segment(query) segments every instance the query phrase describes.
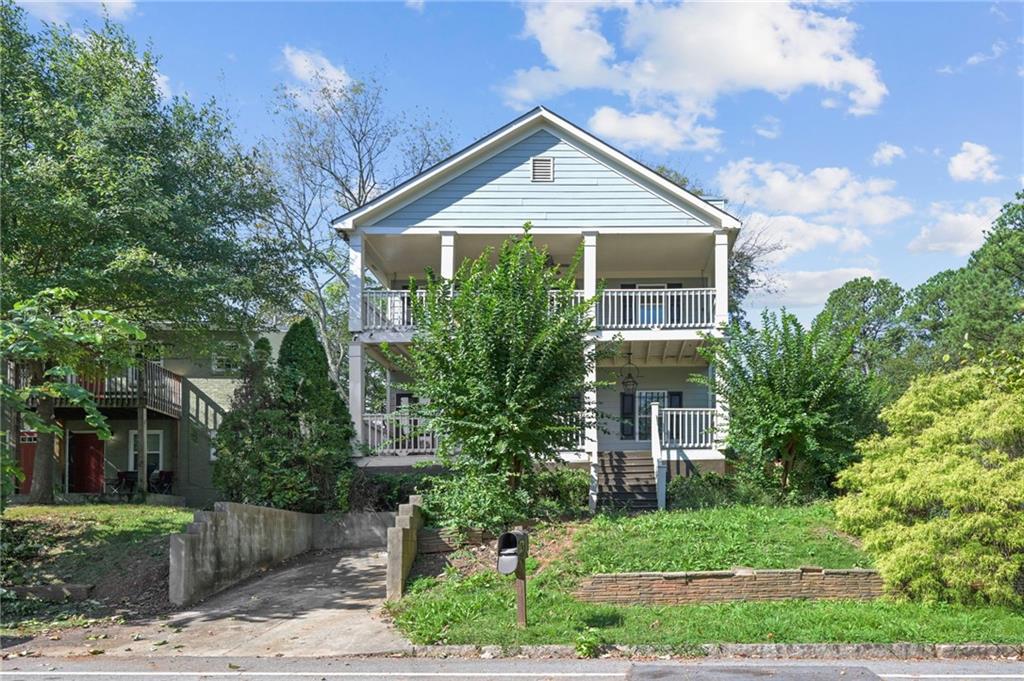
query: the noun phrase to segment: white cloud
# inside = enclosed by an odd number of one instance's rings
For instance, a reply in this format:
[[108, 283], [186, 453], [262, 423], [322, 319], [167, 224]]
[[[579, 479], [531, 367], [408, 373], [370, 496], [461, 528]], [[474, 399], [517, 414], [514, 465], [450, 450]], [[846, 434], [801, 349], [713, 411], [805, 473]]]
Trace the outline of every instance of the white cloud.
[[[888, 93], [872, 60], [858, 55], [852, 46], [859, 26], [847, 19], [806, 4], [752, 3], [689, 3], [678, 5], [590, 2], [549, 4], [524, 4], [525, 36], [536, 39], [547, 62], [545, 66], [518, 70], [503, 90], [509, 103], [517, 108], [576, 89], [598, 89], [628, 96], [630, 105], [614, 120], [607, 111], [602, 115], [608, 120], [624, 121], [638, 115], [649, 124], [656, 121], [655, 134], [633, 135], [628, 141], [657, 149], [709, 143], [705, 120], [715, 117], [714, 103], [721, 95], [752, 90], [766, 91], [782, 98], [809, 86], [848, 98], [848, 111], [856, 115], [873, 113]], [[617, 47], [602, 30], [602, 19], [610, 13], [623, 20], [621, 45]]]
[[310, 86], [320, 83], [336, 86], [344, 86], [351, 80], [343, 67], [337, 66], [319, 52], [314, 50], [305, 50], [289, 45], [285, 45], [282, 51], [286, 66], [290, 74], [303, 85]]
[[425, 5], [425, 0], [405, 0], [405, 6], [418, 12], [423, 12]]
[[52, 22], [66, 22], [78, 10], [83, 9], [102, 16], [105, 10], [113, 20], [126, 20], [136, 9], [136, 4], [134, 0], [109, 0], [102, 2], [89, 0], [35, 1], [20, 0], [20, 4], [29, 12], [42, 20]]
[[1001, 207], [1000, 200], [994, 197], [985, 197], [956, 208], [946, 203], [934, 203], [930, 210], [933, 221], [921, 228], [920, 232], [908, 245], [908, 249], [913, 252], [938, 252], [951, 253], [962, 256], [970, 253], [983, 243], [985, 233], [999, 214]]
[[876, 166], [887, 166], [892, 164], [895, 159], [900, 158], [905, 158], [905, 152], [900, 146], [886, 142], [882, 142], [878, 146], [872, 157], [872, 164]]
[[681, 149], [708, 150], [717, 149], [721, 131], [715, 128], [697, 125], [692, 117], [681, 116], [673, 118], [659, 112], [625, 114], [611, 107], [605, 106], [595, 111], [588, 124], [589, 128], [598, 136], [610, 139], [627, 149], [652, 149], [660, 151], [673, 151]]
[[797, 254], [810, 251], [822, 246], [836, 246], [840, 251], [848, 252], [861, 250], [869, 244], [870, 240], [864, 232], [854, 227], [837, 227], [809, 221], [794, 215], [769, 215], [755, 211], [744, 220], [745, 227], [760, 233], [762, 229], [769, 240], [776, 241], [782, 246], [782, 250], [772, 253], [770, 259], [772, 265], [776, 265]]
[[769, 295], [754, 295], [752, 299], [768, 302], [773, 305], [792, 307], [818, 306], [824, 303], [832, 291], [851, 280], [862, 277], [876, 277], [877, 275], [873, 270], [861, 267], [846, 267], [829, 270], [813, 271], [792, 271], [779, 273], [776, 278], [781, 290]]
[[950, 177], [956, 181], [972, 181], [993, 182], [1002, 179], [998, 172], [996, 158], [987, 146], [966, 141], [962, 143], [960, 152], [951, 157], [947, 166]]
[[1000, 40], [993, 44], [989, 52], [978, 52], [973, 54], [967, 58], [964, 65], [972, 66], [997, 59], [1005, 53], [1006, 49], [1006, 43]]
[[967, 57], [963, 64], [957, 67], [946, 65], [938, 69], [937, 72], [944, 75], [951, 75], [963, 72], [966, 68], [976, 66], [980, 64], [998, 59], [1006, 53], [1007, 47], [1006, 42], [999, 40], [991, 45], [990, 51], [984, 52], [976, 52]]
[[749, 158], [727, 164], [717, 173], [716, 180], [724, 195], [734, 202], [747, 203], [768, 212], [804, 215], [816, 215], [820, 221], [851, 226], [886, 224], [910, 213], [913, 208], [906, 199], [890, 194], [896, 185], [893, 181], [879, 178], [860, 179], [845, 167], [821, 167], [804, 174], [797, 166], [783, 163], [763, 162], [759, 163]]
[[754, 130], [756, 134], [767, 139], [774, 140], [781, 136], [782, 130], [781, 122], [777, 117], [771, 116], [765, 116], [760, 123], [754, 126]]
[[157, 89], [163, 99], [168, 100], [172, 98], [173, 94], [170, 83], [170, 79], [167, 75], [157, 71], [156, 78], [155, 76]]

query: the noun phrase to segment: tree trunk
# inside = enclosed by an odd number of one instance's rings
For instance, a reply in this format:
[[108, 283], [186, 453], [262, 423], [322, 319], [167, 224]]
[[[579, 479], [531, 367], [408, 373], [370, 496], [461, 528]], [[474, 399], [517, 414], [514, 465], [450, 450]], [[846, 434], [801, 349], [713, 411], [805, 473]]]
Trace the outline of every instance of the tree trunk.
[[[53, 489], [54, 485], [54, 460], [53, 456], [55, 437], [53, 433], [42, 430], [37, 433], [37, 440], [34, 458], [32, 480], [29, 496], [29, 504], [54, 504], [54, 499]], [[37, 414], [44, 423], [50, 425], [55, 425], [54, 412], [54, 398], [48, 396], [39, 398], [37, 408]], [[31, 365], [33, 385], [40, 385], [44, 380], [44, 368], [41, 363], [35, 362]]]

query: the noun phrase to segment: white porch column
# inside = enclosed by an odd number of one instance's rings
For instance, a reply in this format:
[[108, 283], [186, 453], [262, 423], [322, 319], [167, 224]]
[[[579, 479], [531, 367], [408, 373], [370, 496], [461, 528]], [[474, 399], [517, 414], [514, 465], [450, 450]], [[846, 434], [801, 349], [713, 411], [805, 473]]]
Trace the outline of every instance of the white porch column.
[[723, 231], [715, 233], [715, 326], [720, 329], [728, 323], [728, 313], [729, 301], [728, 297], [729, 253], [728, 234]]
[[455, 263], [455, 231], [446, 231], [440, 233], [441, 239], [441, 261], [440, 273], [443, 279], [452, 279], [454, 275]]
[[[598, 433], [597, 422], [587, 424], [584, 435], [584, 452], [589, 460], [590, 476], [590, 494], [589, 505], [591, 512], [595, 512], [597, 504], [599, 463], [598, 456]], [[583, 232], [583, 294], [587, 300], [596, 294], [597, 282], [597, 257], [596, 252], [597, 232]], [[587, 390], [584, 396], [584, 402], [587, 413], [592, 415], [596, 413], [597, 407], [597, 392], [595, 387]], [[597, 382], [596, 365], [590, 369], [586, 380], [592, 384]], [[594, 315], [593, 307], [590, 314]]]
[[363, 256], [363, 238], [361, 234], [354, 233], [349, 236], [349, 263], [348, 284], [349, 306], [348, 315], [350, 332], [358, 332], [362, 330], [362, 296], [365, 271], [365, 262]]
[[354, 342], [349, 344], [348, 351], [349, 371], [348, 375], [349, 385], [349, 410], [353, 421], [356, 443], [365, 443], [364, 423], [365, 371], [365, 361], [362, 343]]

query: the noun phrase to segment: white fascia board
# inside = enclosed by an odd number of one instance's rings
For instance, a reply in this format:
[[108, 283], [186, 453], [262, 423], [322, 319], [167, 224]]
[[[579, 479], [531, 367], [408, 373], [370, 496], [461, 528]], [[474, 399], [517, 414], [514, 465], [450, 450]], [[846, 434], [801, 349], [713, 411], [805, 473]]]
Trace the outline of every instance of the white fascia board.
[[[581, 235], [585, 233], [643, 235], [671, 234], [712, 235], [717, 232], [719, 228], [708, 226], [655, 226], [633, 227], [592, 227], [572, 226], [570, 227], [531, 227], [531, 233], [537, 235]], [[380, 224], [367, 227], [356, 228], [360, 233], [370, 235], [437, 235], [443, 232], [455, 231], [461, 235], [497, 235], [522, 234], [523, 226], [511, 227], [479, 227], [421, 226], [411, 227]]]
[[546, 109], [540, 107], [535, 111], [483, 138], [461, 152], [409, 181], [378, 203], [372, 202], [343, 216], [333, 223], [338, 231], [349, 231], [381, 214], [394, 212], [414, 201], [443, 183], [457, 170], [465, 171], [520, 141], [537, 130], [546, 128], [563, 138], [568, 137], [621, 165], [623, 169], [645, 180], [665, 193], [678, 199], [685, 205], [712, 218], [719, 229], [738, 230], [742, 224], [738, 219], [721, 209], [673, 183], [584, 130]]

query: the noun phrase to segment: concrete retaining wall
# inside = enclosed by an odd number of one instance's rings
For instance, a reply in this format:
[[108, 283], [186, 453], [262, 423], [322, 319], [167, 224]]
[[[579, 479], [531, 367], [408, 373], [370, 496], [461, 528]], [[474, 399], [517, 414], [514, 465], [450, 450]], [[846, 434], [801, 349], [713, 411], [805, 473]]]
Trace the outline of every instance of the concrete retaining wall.
[[405, 582], [417, 554], [418, 533], [423, 524], [422, 497], [418, 495], [411, 495], [408, 503], [400, 505], [394, 527], [387, 529], [387, 553], [386, 600], [396, 600], [401, 598], [404, 593]]
[[574, 596], [587, 602], [629, 604], [682, 604], [731, 601], [761, 601], [795, 599], [847, 599], [868, 600], [882, 596], [883, 584], [877, 571], [860, 569], [842, 569], [803, 568], [787, 570], [741, 570], [698, 572], [601, 574], [584, 579]]
[[177, 605], [191, 604], [251, 576], [261, 569], [308, 551], [312, 546], [314, 515], [228, 502], [216, 502], [212, 512], [198, 510], [186, 533], [173, 534], [170, 539], [170, 563], [169, 586], [171, 602]]
[[199, 601], [247, 578], [263, 568], [269, 567], [313, 549], [386, 548], [388, 527], [394, 523], [395, 513], [309, 514], [228, 502], [217, 502], [212, 512], [196, 511], [194, 520], [185, 533], [170, 535], [170, 556], [169, 593], [171, 602], [177, 605], [187, 605]]
[[387, 548], [387, 530], [395, 524], [396, 512], [363, 512], [359, 513], [314, 515], [313, 549], [338, 549]]

